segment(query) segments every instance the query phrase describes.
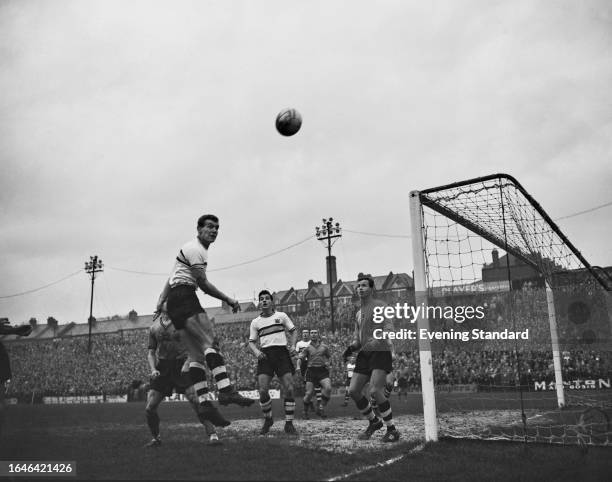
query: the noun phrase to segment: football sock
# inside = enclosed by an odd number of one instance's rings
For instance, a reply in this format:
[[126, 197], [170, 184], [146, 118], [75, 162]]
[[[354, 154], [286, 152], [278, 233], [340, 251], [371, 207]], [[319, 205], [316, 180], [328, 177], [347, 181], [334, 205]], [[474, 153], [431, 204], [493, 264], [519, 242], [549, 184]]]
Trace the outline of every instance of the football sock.
[[368, 401], [366, 397], [362, 396], [363, 397], [356, 402], [356, 406], [365, 417], [371, 422], [372, 422], [377, 418], [375, 414], [372, 409], [371, 405]]
[[229, 379], [223, 358], [216, 350], [212, 348], [205, 349], [205, 356], [206, 362], [211, 371], [220, 392], [227, 392], [232, 391], [233, 388]]
[[321, 403], [322, 398], [321, 391], [321, 387], [319, 386], [315, 388], [315, 391], [317, 403], [319, 406]]
[[210, 395], [208, 391], [208, 384], [206, 380], [206, 374], [204, 366], [202, 364], [195, 362], [190, 362], [189, 367], [189, 374], [191, 379], [199, 402], [201, 403], [210, 400]]
[[389, 398], [391, 394], [393, 389], [393, 385], [390, 383], [385, 384], [384, 393], [385, 398]]
[[295, 400], [292, 398], [285, 398], [284, 403], [285, 416], [285, 420], [288, 422], [293, 421], [294, 417], [295, 405]]
[[387, 426], [388, 429], [392, 429], [390, 428], [393, 427], [393, 418], [391, 406], [389, 401], [387, 400], [386, 400], [382, 403], [381, 403], [379, 407], [383, 420]]
[[272, 416], [272, 402], [270, 397], [269, 394], [261, 395], [260, 396], [260, 406], [265, 418], [271, 418]]

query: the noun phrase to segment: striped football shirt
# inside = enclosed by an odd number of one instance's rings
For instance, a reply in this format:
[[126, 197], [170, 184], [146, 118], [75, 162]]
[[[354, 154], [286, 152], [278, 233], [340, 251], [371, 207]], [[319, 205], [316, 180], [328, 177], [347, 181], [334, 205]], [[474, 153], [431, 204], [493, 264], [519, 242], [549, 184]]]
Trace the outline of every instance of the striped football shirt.
[[250, 330], [249, 341], [255, 343], [259, 342], [260, 349], [272, 346], [287, 346], [287, 340], [286, 331], [291, 332], [295, 330], [295, 326], [288, 316], [283, 312], [275, 311], [269, 316], [260, 315], [250, 323]]

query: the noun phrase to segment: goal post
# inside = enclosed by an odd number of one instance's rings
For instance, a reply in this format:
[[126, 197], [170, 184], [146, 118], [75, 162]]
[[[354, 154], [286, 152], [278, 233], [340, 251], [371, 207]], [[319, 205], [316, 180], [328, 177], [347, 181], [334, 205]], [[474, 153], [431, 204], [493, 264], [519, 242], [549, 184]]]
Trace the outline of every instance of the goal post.
[[[439, 336], [424, 339], [418, 335], [418, 348], [426, 441], [435, 441], [442, 436], [577, 443], [580, 437], [570, 422], [581, 417], [561, 414], [560, 409], [598, 406], [612, 418], [612, 391], [609, 386], [612, 373], [612, 330], [610, 317], [612, 278], [608, 270], [592, 266], [538, 203], [515, 178], [506, 174], [494, 174], [410, 193], [410, 215], [416, 306], [438, 308], [439, 312], [452, 307], [450, 318], [432, 319], [429, 309], [420, 310], [416, 330], [437, 331]], [[603, 434], [589, 438], [589, 443], [612, 443], [611, 429], [598, 427]], [[468, 306], [484, 316], [477, 319], [456, 316]], [[468, 412], [473, 415], [468, 419], [455, 416]], [[458, 389], [472, 394], [455, 395]]]
[[[410, 194], [410, 209], [412, 236], [412, 250], [414, 267], [415, 306], [427, 306], [427, 291], [426, 276], [425, 253], [421, 227], [423, 223], [422, 209], [420, 204], [418, 192], [413, 190]], [[424, 415], [425, 437], [426, 442], [438, 440], [438, 427], [437, 423], [431, 345], [429, 339], [419, 339], [418, 344], [419, 350], [421, 383]], [[429, 332], [429, 323], [426, 310], [422, 310], [417, 317], [417, 330], [425, 329]]]

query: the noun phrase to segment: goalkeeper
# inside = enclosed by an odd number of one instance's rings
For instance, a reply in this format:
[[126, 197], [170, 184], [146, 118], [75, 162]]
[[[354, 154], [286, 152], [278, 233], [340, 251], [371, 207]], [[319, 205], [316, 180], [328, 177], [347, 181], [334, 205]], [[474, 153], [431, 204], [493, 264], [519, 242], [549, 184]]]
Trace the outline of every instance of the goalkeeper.
[[[395, 442], [399, 440], [400, 434], [394, 425], [390, 402], [384, 395], [387, 374], [393, 371], [392, 365], [395, 354], [393, 343], [388, 339], [377, 339], [374, 335], [375, 330], [383, 329], [388, 331], [392, 331], [393, 320], [387, 318], [382, 326], [373, 321], [374, 307], [387, 306], [386, 302], [373, 298], [374, 282], [373, 278], [367, 275], [359, 274], [357, 282], [356, 291], [360, 298], [361, 307], [356, 316], [356, 322], [353, 342], [345, 351], [343, 355], [345, 363], [353, 353], [357, 353], [354, 371], [349, 388], [349, 394], [362, 414], [369, 420], [369, 424], [364, 433], [360, 434], [359, 439], [364, 440], [370, 439], [374, 432], [386, 425], [388, 430], [381, 441], [386, 442]], [[376, 415], [368, 398], [363, 395], [363, 388], [369, 381], [370, 387], [370, 396], [377, 402], [381, 419]]]
[[[1, 435], [5, 417], [5, 394], [7, 390], [7, 385], [11, 378], [11, 369], [8, 354], [3, 344], [0, 341], [0, 435]], [[18, 336], [29, 336], [32, 331], [32, 327], [29, 325], [10, 326], [8, 320], [4, 319], [0, 321], [0, 335], [7, 335], [14, 334]]]

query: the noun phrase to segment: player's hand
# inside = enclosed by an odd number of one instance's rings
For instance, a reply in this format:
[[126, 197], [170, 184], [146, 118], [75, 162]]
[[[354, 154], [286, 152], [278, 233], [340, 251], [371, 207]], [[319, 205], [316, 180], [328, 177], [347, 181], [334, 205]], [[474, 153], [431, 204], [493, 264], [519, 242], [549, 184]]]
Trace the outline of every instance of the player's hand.
[[263, 360], [267, 359], [267, 357], [265, 353], [261, 351], [260, 351], [257, 356], [258, 360]]
[[294, 358], [298, 356], [298, 354], [295, 347], [289, 347], [289, 352], [291, 357]]
[[154, 379], [160, 376], [160, 372], [156, 369], [151, 372], [151, 378]]
[[14, 332], [16, 335], [25, 337], [29, 336], [32, 332], [32, 326], [30, 325], [21, 325], [14, 328]]
[[240, 303], [238, 301], [231, 298], [228, 298], [227, 301], [228, 305], [232, 308], [232, 312], [235, 313], [241, 311]]
[[343, 353], [342, 357], [343, 357], [344, 362], [347, 363], [349, 358], [352, 354], [353, 353], [353, 349], [352, 346], [349, 345]]

